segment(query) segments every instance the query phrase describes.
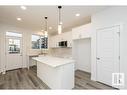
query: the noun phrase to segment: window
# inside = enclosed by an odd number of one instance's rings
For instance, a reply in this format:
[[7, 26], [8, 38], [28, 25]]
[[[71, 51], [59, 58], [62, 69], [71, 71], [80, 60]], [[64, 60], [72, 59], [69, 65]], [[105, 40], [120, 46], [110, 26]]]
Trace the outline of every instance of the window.
[[32, 35], [32, 49], [42, 49], [40, 48], [47, 49], [48, 47], [48, 37], [41, 36], [37, 35]]
[[20, 40], [18, 39], [9, 39], [9, 45], [7, 46], [9, 46], [8, 50], [9, 54], [13, 54], [18, 53], [19, 55], [20, 51]]
[[10, 54], [19, 54], [21, 51], [21, 40], [22, 34], [21, 33], [11, 32], [6, 32], [6, 38], [8, 50], [9, 55]]

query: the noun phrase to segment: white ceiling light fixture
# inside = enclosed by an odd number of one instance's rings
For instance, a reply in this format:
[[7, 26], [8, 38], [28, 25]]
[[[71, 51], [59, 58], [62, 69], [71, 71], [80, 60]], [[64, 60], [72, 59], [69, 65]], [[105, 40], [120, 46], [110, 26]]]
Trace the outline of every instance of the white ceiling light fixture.
[[44, 36], [47, 37], [48, 35], [48, 19], [47, 21], [48, 17], [45, 17], [45, 29], [44, 33], [45, 31]]
[[59, 11], [57, 12], [59, 12], [58, 25], [58, 34], [61, 34], [62, 32], [62, 27], [61, 14], [61, 10], [62, 6], [58, 6]]
[[23, 10], [26, 10], [28, 8], [25, 6], [21, 6], [19, 7]]
[[19, 21], [23, 20], [21, 18], [17, 18], [18, 22]]
[[78, 17], [81, 15], [78, 13], [76, 14], [74, 15]]

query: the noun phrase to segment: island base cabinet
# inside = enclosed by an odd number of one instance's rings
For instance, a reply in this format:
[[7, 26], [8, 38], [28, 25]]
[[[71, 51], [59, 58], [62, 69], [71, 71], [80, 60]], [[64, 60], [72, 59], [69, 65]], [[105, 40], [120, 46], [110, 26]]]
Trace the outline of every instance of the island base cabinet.
[[37, 76], [45, 83], [50, 87], [48, 88], [55, 89], [70, 89], [74, 88], [74, 74], [75, 76], [74, 71], [74, 63], [71, 63], [56, 67], [52, 67], [47, 65], [40, 62], [37, 62]]

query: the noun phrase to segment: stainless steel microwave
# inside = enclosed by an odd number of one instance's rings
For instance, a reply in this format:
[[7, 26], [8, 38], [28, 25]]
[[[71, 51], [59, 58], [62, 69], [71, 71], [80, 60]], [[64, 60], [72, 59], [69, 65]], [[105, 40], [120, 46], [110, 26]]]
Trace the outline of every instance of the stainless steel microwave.
[[59, 41], [59, 46], [62, 47], [67, 47], [67, 41], [61, 41], [60, 43]]

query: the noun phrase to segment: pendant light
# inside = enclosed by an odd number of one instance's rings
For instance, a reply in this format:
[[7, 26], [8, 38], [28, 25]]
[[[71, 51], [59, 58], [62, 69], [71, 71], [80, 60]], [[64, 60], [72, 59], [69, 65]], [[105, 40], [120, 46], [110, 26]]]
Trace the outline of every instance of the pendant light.
[[61, 34], [62, 32], [62, 27], [61, 14], [61, 10], [62, 6], [58, 6], [59, 11], [57, 12], [59, 12], [58, 25], [58, 34]]
[[45, 17], [45, 27], [44, 36], [47, 37], [48, 35], [48, 20], [47, 22], [48, 17]]

